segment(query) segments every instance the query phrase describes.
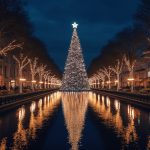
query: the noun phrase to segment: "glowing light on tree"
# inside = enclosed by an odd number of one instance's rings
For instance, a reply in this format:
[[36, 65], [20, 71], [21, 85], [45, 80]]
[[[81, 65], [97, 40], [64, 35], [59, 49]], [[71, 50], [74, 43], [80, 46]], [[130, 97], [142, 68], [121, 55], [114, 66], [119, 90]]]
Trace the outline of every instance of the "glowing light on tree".
[[48, 82], [47, 81], [50, 74], [50, 72], [49, 71], [45, 71], [44, 74], [43, 78], [44, 76], [44, 88], [47, 88]]
[[32, 79], [31, 86], [32, 90], [34, 90], [34, 85], [36, 81], [35, 80], [35, 76], [38, 72], [37, 67], [37, 62], [38, 58], [34, 58], [33, 60], [29, 59], [30, 68], [31, 72], [31, 81]]
[[66, 63], [65, 68], [64, 75], [63, 77], [61, 90], [64, 91], [82, 91], [91, 89], [89, 87], [89, 85], [87, 75], [84, 63], [84, 61], [81, 48], [79, 39], [77, 33], [77, 28], [78, 24], [74, 23], [73, 26], [73, 33], [71, 42], [70, 46]]
[[121, 60], [117, 60], [117, 64], [113, 67], [111, 67], [111, 70], [116, 74], [117, 78], [117, 92], [120, 88], [120, 75], [122, 72], [123, 62]]
[[16, 48], [22, 48], [22, 44], [16, 42], [16, 40], [13, 40], [13, 41], [9, 43], [3, 47], [3, 45], [1, 48], [1, 41], [0, 44], [0, 55], [5, 55], [6, 56], [8, 51], [10, 51]]
[[16, 62], [17, 62], [18, 66], [18, 70], [19, 84], [19, 92], [22, 93], [22, 84], [23, 80], [21, 79], [25, 79], [23, 77], [23, 69], [28, 65], [29, 61], [27, 56], [24, 56], [21, 52], [19, 56], [20, 57], [18, 57], [14, 55], [13, 57]]
[[39, 80], [40, 85], [39, 83], [40, 90], [42, 87], [41, 83], [42, 85], [43, 82], [43, 78], [46, 67], [46, 65], [43, 65], [39, 66], [37, 70], [38, 70]]
[[98, 71], [97, 75], [102, 82], [102, 88], [104, 88], [105, 84], [105, 79], [106, 75], [100, 71]]
[[124, 61], [126, 64], [127, 68], [129, 72], [129, 77], [131, 80], [131, 92], [133, 92], [134, 88], [133, 84], [134, 80], [134, 68], [136, 63], [136, 59], [132, 57], [130, 57], [126, 55], [124, 57]]
[[104, 67], [103, 69], [100, 69], [102, 73], [103, 72], [105, 74], [108, 79], [107, 84], [108, 82], [108, 88], [111, 89], [111, 77], [112, 71], [110, 67], [110, 65], [108, 68]]

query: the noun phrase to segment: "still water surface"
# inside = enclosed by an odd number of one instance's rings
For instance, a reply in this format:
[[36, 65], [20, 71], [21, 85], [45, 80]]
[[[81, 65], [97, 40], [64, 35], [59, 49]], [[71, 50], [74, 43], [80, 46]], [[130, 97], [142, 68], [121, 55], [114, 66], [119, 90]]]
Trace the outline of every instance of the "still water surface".
[[63, 93], [57, 92], [46, 96], [40, 99], [36, 99], [27, 104], [6, 113], [0, 116], [0, 150], [70, 150], [125, 150], [150, 150], [150, 110], [144, 110], [141, 108], [136, 108], [135, 106], [123, 103], [117, 99], [112, 99], [112, 98], [95, 93], [90, 92], [88, 93]]

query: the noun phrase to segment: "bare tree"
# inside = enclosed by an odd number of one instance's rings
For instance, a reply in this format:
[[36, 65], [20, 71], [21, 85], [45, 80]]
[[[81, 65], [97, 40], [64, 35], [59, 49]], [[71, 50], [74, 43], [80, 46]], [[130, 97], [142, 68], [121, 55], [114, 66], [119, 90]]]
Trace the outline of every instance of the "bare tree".
[[3, 27], [5, 26], [1, 27], [0, 32], [0, 55], [2, 55], [6, 56], [8, 51], [10, 51], [16, 48], [22, 48], [22, 45], [24, 44], [18, 43], [15, 41], [17, 40], [13, 40], [10, 42], [6, 43], [6, 41], [2, 39], [6, 39], [4, 37], [4, 31], [5, 27]]
[[93, 89], [94, 88], [96, 87], [96, 77], [97, 79], [96, 74], [94, 74], [89, 80], [90, 85]]
[[28, 65], [29, 61], [27, 56], [24, 56], [21, 52], [19, 56], [20, 57], [16, 57], [15, 54], [13, 57], [16, 62], [17, 62], [18, 66], [18, 70], [19, 84], [19, 92], [22, 93], [22, 89], [23, 75], [23, 69]]
[[45, 71], [44, 74], [43, 78], [44, 76], [44, 88], [45, 88], [49, 87], [47, 85], [49, 84], [48, 80], [50, 73], [49, 71]]
[[22, 48], [22, 44], [18, 43], [17, 44], [15, 40], [13, 40], [13, 41], [6, 45], [7, 46], [1, 47], [0, 48], [0, 55], [2, 55], [6, 56], [8, 51], [10, 51], [16, 48]]
[[35, 82], [35, 77], [38, 72], [37, 66], [37, 62], [38, 58], [35, 57], [33, 60], [29, 59], [30, 68], [31, 72], [31, 78], [32, 82], [31, 80], [31, 87], [33, 91], [34, 89], [34, 84], [36, 81]]
[[102, 72], [103, 72], [108, 79], [108, 88], [111, 89], [111, 77], [112, 71], [110, 67], [110, 65], [108, 68], [104, 67], [104, 68], [99, 70]]
[[55, 78], [55, 84], [56, 88], [60, 87], [61, 85], [61, 80], [60, 80], [57, 78]]
[[131, 56], [131, 57], [128, 55], [129, 56], [125, 55], [124, 57], [124, 61], [126, 65], [129, 72], [129, 79], [131, 82], [131, 92], [135, 91], [134, 90], [134, 86], [133, 84], [134, 78], [134, 68], [136, 63], [136, 59], [135, 58]]
[[102, 88], [104, 88], [105, 84], [105, 79], [106, 75], [102, 72], [100, 71], [99, 70], [97, 74], [99, 78], [102, 82]]
[[120, 88], [120, 76], [122, 72], [123, 65], [123, 61], [118, 59], [117, 62], [117, 64], [113, 67], [111, 67], [111, 70], [116, 74], [117, 78], [117, 92]]
[[53, 75], [50, 73], [48, 77], [49, 88], [53, 87], [52, 86], [52, 81], [55, 77], [55, 75]]
[[40, 89], [43, 87], [41, 86], [43, 82], [43, 78], [46, 67], [46, 65], [43, 65], [43, 64], [37, 68], [39, 77], [39, 82], [40, 84], [39, 85]]

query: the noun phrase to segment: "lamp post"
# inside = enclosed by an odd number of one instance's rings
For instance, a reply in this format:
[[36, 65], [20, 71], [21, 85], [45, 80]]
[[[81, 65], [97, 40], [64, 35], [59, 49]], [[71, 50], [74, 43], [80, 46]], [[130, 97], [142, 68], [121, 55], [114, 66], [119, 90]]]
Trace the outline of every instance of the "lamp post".
[[26, 80], [25, 78], [21, 78], [19, 79], [20, 83], [20, 93], [22, 93], [22, 92], [23, 88], [22, 90], [23, 86], [23, 82], [27, 81]]
[[134, 80], [136, 79], [132, 78], [128, 78], [127, 80], [131, 83], [131, 92], [133, 92], [134, 88]]

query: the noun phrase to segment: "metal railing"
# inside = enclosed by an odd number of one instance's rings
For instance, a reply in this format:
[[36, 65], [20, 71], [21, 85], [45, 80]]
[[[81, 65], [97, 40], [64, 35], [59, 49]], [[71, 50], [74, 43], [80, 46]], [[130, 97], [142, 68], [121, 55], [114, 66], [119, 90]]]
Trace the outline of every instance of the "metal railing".
[[23, 99], [30, 98], [32, 95], [32, 97], [37, 95], [42, 94], [49, 92], [55, 91], [57, 89], [52, 89], [54, 90], [50, 89], [48, 90], [43, 90], [32, 92], [19, 94], [9, 95], [4, 96], [0, 96], [0, 106], [7, 104], [8, 104], [19, 101]]
[[121, 97], [119, 98], [129, 99], [136, 102], [144, 103], [150, 105], [150, 95], [143, 94], [133, 93], [118, 91], [111, 90], [101, 89], [94, 89], [92, 90], [100, 91], [101, 92], [110, 94], [116, 96]]

